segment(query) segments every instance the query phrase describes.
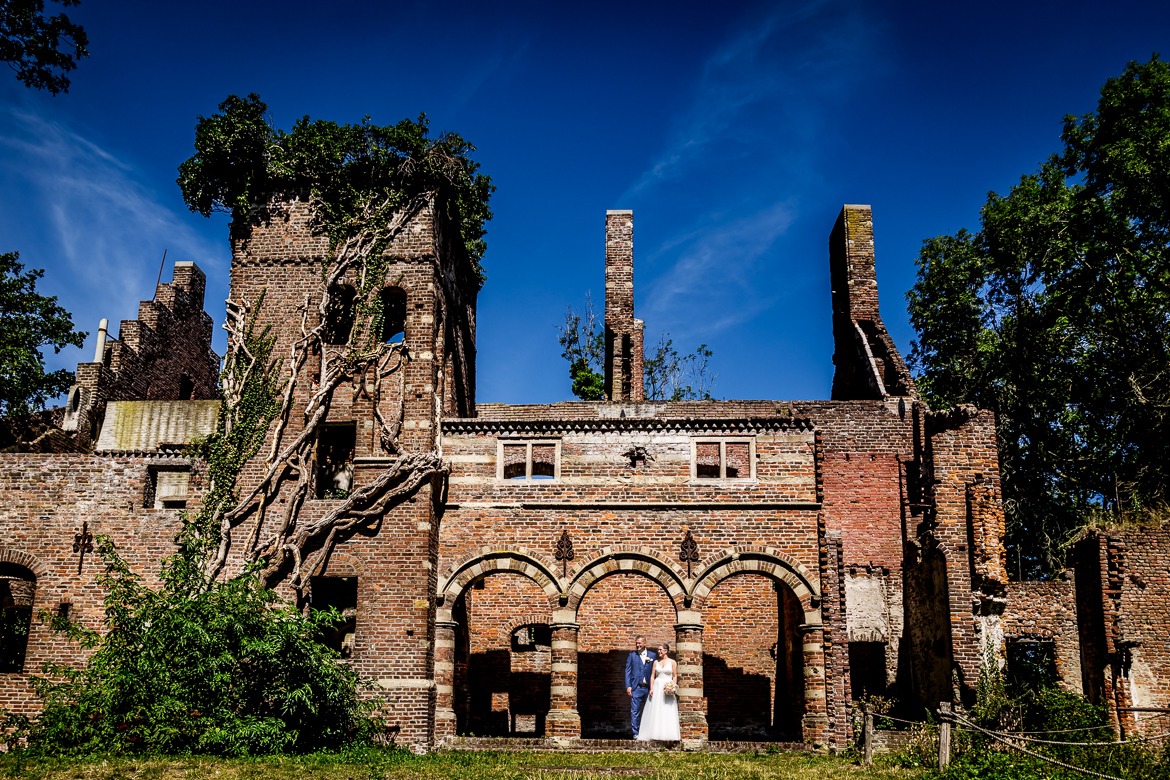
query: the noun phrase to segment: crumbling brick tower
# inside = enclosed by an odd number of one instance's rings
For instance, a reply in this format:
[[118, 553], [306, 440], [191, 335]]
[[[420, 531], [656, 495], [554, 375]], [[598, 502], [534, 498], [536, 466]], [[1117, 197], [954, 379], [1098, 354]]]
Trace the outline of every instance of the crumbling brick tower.
[[[413, 214], [388, 247], [380, 341], [401, 344], [402, 362], [390, 379], [375, 387], [368, 373], [352, 376], [337, 389], [317, 441], [315, 487], [299, 511], [299, 523], [309, 522], [335, 507], [349, 485], [335, 482], [340, 469], [349, 470], [353, 490], [369, 484], [401, 453], [439, 452], [438, 427], [440, 415], [474, 416], [475, 303], [480, 281], [459, 239], [432, 200]], [[402, 742], [427, 744], [434, 726], [433, 609], [440, 480], [436, 478], [390, 509], [372, 527], [343, 540], [325, 561], [318, 551], [307, 551], [314, 606], [333, 605], [353, 617], [340, 648], [362, 676], [374, 680]], [[323, 290], [322, 266], [331, 251], [326, 238], [312, 231], [308, 204], [294, 200], [277, 203], [233, 224], [232, 302], [262, 302], [257, 324], [271, 327], [277, 338], [273, 355], [285, 359], [305, 325], [314, 326]], [[337, 320], [327, 324], [325, 351], [345, 342], [353, 324], [352, 303], [357, 279], [347, 279], [329, 294], [337, 298]], [[287, 434], [294, 437], [304, 424], [303, 413], [321, 362], [308, 360], [294, 400]], [[261, 476], [261, 451], [242, 475], [245, 490]], [[383, 422], [398, 430], [396, 447], [388, 447], [381, 433]], [[271, 510], [279, 512], [289, 499], [287, 489], [277, 495]]]
[[[845, 205], [830, 238], [830, 253], [836, 369], [832, 391], [834, 401], [879, 401], [882, 409], [875, 408], [861, 425], [826, 426], [826, 525], [843, 533], [848, 574], [852, 676], [861, 675], [859, 649], [875, 638], [906, 645], [895, 653], [904, 663], [887, 656], [890, 683], [897, 682], [902, 695], [930, 708], [956, 697], [971, 701], [983, 657], [1002, 658], [1001, 618], [1004, 605], [1003, 513], [993, 413], [968, 406], [934, 413], [920, 399], [913, 381], [878, 312], [872, 213], [868, 206]], [[887, 609], [902, 601], [904, 631], [867, 631], [866, 622], [873, 623], [866, 591], [879, 588], [874, 572], [898, 589]], [[848, 465], [860, 455], [868, 455], [865, 468]], [[895, 416], [905, 424], [891, 428], [886, 421]], [[901, 552], [888, 546], [901, 538]]]

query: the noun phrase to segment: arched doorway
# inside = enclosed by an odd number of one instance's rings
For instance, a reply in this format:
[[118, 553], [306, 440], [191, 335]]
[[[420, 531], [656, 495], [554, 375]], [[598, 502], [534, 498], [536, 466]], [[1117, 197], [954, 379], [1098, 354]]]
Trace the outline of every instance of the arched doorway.
[[0, 673], [18, 673], [23, 671], [29, 637], [36, 586], [36, 575], [29, 569], [13, 562], [0, 562]]
[[548, 596], [536, 582], [520, 574], [496, 571], [476, 579], [458, 596], [452, 607], [452, 620], [456, 623], [455, 634], [453, 697], [457, 733], [463, 735], [514, 737], [540, 737], [545, 735], [545, 722], [550, 707], [551, 639]]
[[800, 627], [804, 620], [804, 610], [792, 589], [784, 583], [758, 573], [740, 573], [721, 580], [706, 598], [703, 608], [703, 689], [707, 699], [707, 720], [710, 740], [773, 740], [798, 741], [802, 739], [801, 726], [805, 711], [803, 654]]
[[626, 660], [636, 635], [643, 635], [651, 647], [661, 640], [675, 646], [676, 608], [665, 588], [658, 582], [642, 573], [619, 571], [592, 582], [577, 608], [577, 620], [581, 627], [578, 636], [578, 669], [577, 706], [581, 723], [581, 736], [585, 738], [627, 738], [631, 736], [629, 717], [630, 703], [625, 691], [624, 674]]

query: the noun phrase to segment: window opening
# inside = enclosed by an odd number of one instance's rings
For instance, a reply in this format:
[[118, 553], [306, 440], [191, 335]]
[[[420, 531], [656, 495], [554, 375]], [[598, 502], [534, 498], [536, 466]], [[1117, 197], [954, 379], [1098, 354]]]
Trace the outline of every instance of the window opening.
[[342, 499], [349, 496], [353, 480], [353, 461], [356, 442], [356, 424], [351, 423], [331, 424], [322, 426], [318, 439], [317, 450], [316, 499]]
[[143, 504], [144, 508], [163, 509], [186, 509], [190, 477], [190, 467], [186, 465], [168, 465], [166, 466], [149, 466]]
[[10, 563], [2, 563], [0, 567], [0, 673], [19, 673], [23, 671], [31, 624], [36, 585], [36, 576], [25, 567]]
[[355, 641], [358, 589], [358, 581], [356, 577], [338, 577], [323, 576], [311, 578], [312, 600], [312, 609], [320, 611], [336, 609], [341, 619], [323, 632], [322, 642], [345, 658], [352, 656]]
[[513, 652], [534, 652], [540, 647], [551, 647], [551, 628], [546, 624], [532, 624], [517, 628], [512, 634], [511, 648]]
[[179, 380], [178, 400], [192, 400], [194, 392], [194, 383], [190, 376], [181, 373]]
[[499, 476], [506, 480], [556, 480], [558, 469], [558, 443], [554, 441], [538, 441], [536, 442], [506, 442], [501, 444], [500, 460], [502, 465]]
[[394, 343], [403, 341], [407, 306], [407, 297], [405, 291], [397, 287], [389, 287], [382, 290], [380, 294], [382, 310], [381, 330], [380, 334], [382, 343]]
[[693, 476], [698, 479], [736, 479], [743, 480], [752, 478], [753, 447], [751, 440], [703, 440], [694, 442], [694, 459]]
[[848, 646], [852, 697], [855, 702], [874, 696], [883, 696], [886, 692], [886, 645], [882, 642], [850, 642]]
[[1035, 691], [1055, 685], [1057, 681], [1057, 671], [1055, 661], [1055, 649], [1053, 640], [1037, 639], [1009, 639], [1006, 643], [1007, 669], [1006, 681], [1010, 689], [1018, 691], [1029, 690]]
[[349, 285], [335, 285], [331, 288], [325, 318], [324, 337], [324, 343], [328, 345], [343, 345], [348, 343], [354, 322], [354, 303], [356, 296], [356, 291], [354, 287]]

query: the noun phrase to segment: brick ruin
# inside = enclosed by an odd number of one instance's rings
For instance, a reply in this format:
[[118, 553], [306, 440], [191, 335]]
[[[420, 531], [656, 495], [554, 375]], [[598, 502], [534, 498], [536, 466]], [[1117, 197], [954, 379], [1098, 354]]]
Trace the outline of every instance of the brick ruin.
[[[830, 401], [656, 401], [642, 397], [643, 322], [634, 317], [632, 211], [608, 211], [605, 224], [605, 401], [530, 405], [475, 402], [475, 273], [433, 203], [415, 214], [389, 248], [383, 340], [403, 345], [402, 381], [375, 395], [358, 375], [338, 391], [318, 441], [317, 488], [298, 510], [307, 519], [336, 508], [339, 462], [347, 485], [369, 485], [389, 462], [374, 421], [399, 415], [403, 450], [439, 452], [450, 477], [426, 482], [374, 524], [312, 562], [312, 603], [338, 606], [349, 620], [330, 641], [374, 686], [400, 742], [427, 749], [452, 736], [615, 737], [629, 733], [622, 668], [634, 634], [670, 642], [679, 662], [681, 731], [688, 745], [722, 739], [796, 741], [839, 749], [852, 740], [851, 705], [862, 696], [897, 698], [908, 713], [946, 701], [971, 704], [982, 660], [1042, 659], [1059, 683], [1107, 704], [1122, 730], [1142, 730], [1141, 708], [1170, 707], [1170, 532], [1154, 529], [1085, 537], [1065, 578], [1040, 584], [1007, 581], [994, 417], [970, 406], [940, 413], [927, 408], [879, 315], [871, 208], [846, 205], [830, 237], [835, 376]], [[31, 616], [48, 609], [98, 626], [102, 601], [93, 577], [100, 562], [80, 556], [84, 533], [109, 535], [134, 568], [149, 579], [172, 546], [181, 511], [199, 502], [203, 465], [182, 447], [215, 425], [218, 359], [210, 350], [211, 320], [203, 311], [204, 275], [183, 262], [115, 339], [100, 340], [94, 363], [80, 364], [55, 446], [0, 453], [0, 601], [6, 626], [27, 626], [27, 639], [0, 646], [0, 708], [31, 713], [38, 707], [28, 677], [46, 662], [80, 662], [76, 650]], [[266, 299], [258, 317], [278, 335], [276, 355], [288, 351], [308, 296], [320, 297], [327, 241], [310, 230], [308, 207], [296, 201], [264, 208], [232, 227], [231, 300]], [[244, 482], [259, 480], [259, 463], [244, 471]]]

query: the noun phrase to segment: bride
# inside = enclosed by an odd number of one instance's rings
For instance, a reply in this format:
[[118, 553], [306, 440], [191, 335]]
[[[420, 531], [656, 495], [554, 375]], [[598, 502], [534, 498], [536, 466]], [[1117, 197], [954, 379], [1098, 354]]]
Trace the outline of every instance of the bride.
[[657, 659], [654, 664], [650, 684], [649, 699], [644, 710], [639, 728], [637, 740], [679, 741], [680, 734], [677, 692], [677, 663], [669, 657], [669, 645], [663, 641], [657, 648]]

